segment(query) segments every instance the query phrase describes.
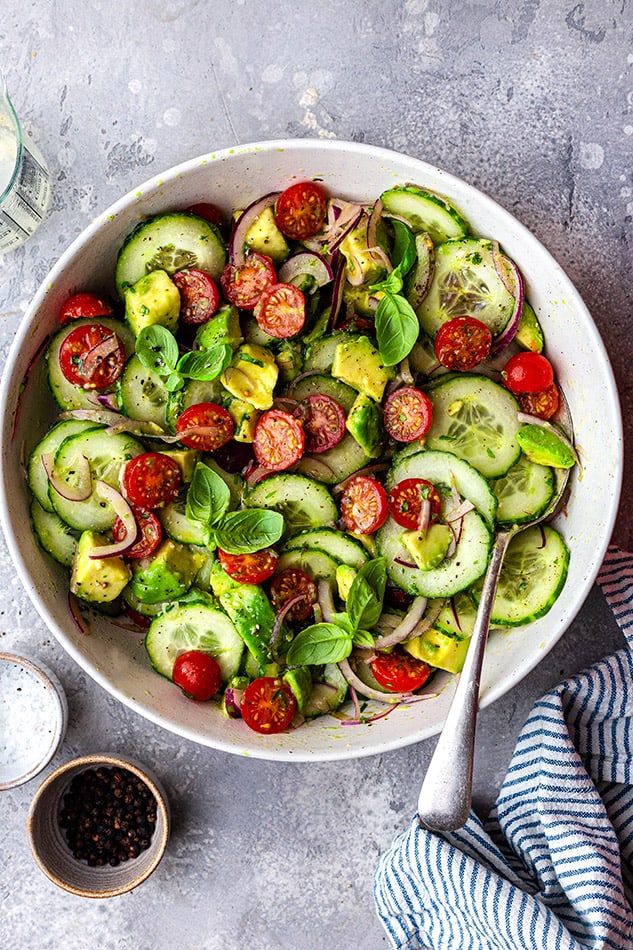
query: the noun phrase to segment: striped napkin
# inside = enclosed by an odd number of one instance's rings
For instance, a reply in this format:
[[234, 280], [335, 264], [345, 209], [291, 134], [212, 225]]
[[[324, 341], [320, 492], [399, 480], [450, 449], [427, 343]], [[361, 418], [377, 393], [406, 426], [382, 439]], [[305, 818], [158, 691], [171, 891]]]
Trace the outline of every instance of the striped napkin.
[[633, 948], [633, 556], [610, 546], [598, 578], [629, 646], [560, 684], [535, 705], [521, 733], [496, 804], [484, 825], [472, 812], [465, 826], [456, 833], [436, 834], [420, 827], [417, 816], [380, 859], [373, 884], [377, 911], [394, 947], [410, 950], [592, 950]]

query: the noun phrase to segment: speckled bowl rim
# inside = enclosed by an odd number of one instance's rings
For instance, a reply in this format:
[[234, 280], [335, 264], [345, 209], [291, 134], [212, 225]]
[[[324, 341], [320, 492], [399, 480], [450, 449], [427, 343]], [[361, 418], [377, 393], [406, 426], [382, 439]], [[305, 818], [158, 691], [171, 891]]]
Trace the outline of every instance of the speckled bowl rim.
[[24, 656], [7, 652], [0, 652], [0, 663], [7, 661], [23, 667], [36, 676], [42, 683], [47, 690], [51, 705], [53, 732], [50, 745], [42, 757], [26, 772], [9, 781], [0, 781], [0, 792], [23, 785], [41, 773], [51, 761], [59, 749], [65, 737], [68, 719], [68, 707], [66, 695], [62, 685], [55, 673], [39, 660], [36, 662]]
[[[92, 753], [71, 760], [61, 765], [46, 777], [32, 799], [27, 817], [27, 837], [33, 859], [48, 879], [62, 889], [78, 896], [89, 898], [106, 898], [118, 896], [134, 889], [144, 882], [156, 869], [163, 857], [168, 843], [171, 819], [168, 799], [161, 782], [137, 761], [110, 753]], [[127, 882], [119, 886], [99, 889], [75, 886], [59, 875], [42, 854], [37, 828], [38, 814], [42, 809], [47, 809], [50, 820], [55, 822], [55, 835], [62, 841], [62, 835], [57, 822], [57, 813], [61, 799], [69, 783], [74, 776], [90, 768], [105, 766], [126, 769], [142, 780], [153, 794], [157, 805], [157, 822], [148, 852], [152, 854], [152, 858], [145, 866], [142, 872], [133, 877], [126, 874]], [[82, 869], [96, 881], [106, 873], [115, 877], [134, 868], [134, 861], [120, 864], [117, 868], [103, 867], [90, 867], [80, 862]]]

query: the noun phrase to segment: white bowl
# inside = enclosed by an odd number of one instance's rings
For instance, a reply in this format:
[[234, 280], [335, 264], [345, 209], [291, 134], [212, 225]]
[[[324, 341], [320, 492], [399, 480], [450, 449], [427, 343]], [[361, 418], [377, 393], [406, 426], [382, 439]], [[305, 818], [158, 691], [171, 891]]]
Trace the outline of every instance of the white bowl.
[[501, 207], [473, 187], [421, 161], [378, 148], [336, 141], [288, 140], [247, 145], [193, 159], [148, 181], [103, 212], [68, 248], [42, 284], [23, 321], [10, 352], [1, 390], [2, 440], [0, 502], [5, 535], [20, 576], [40, 615], [76, 662], [111, 694], [149, 719], [182, 736], [224, 751], [277, 760], [328, 760], [369, 755], [404, 746], [439, 732], [453, 692], [451, 677], [444, 677], [438, 697], [394, 712], [369, 726], [344, 726], [329, 715], [279, 736], [262, 736], [250, 731], [242, 721], [226, 719], [214, 705], [193, 703], [151, 669], [141, 640], [101, 617], [91, 621], [89, 637], [75, 627], [69, 615], [67, 574], [40, 550], [30, 528], [22, 462], [26, 448], [31, 447], [50, 422], [51, 400], [41, 373], [33, 371], [33, 358], [42, 351], [66, 296], [81, 289], [111, 293], [115, 259], [123, 238], [143, 216], [201, 201], [215, 202], [227, 211], [299, 179], [320, 177], [330, 192], [358, 200], [373, 200], [387, 187], [412, 180], [448, 196], [468, 219], [475, 233], [497, 239], [523, 272], [527, 294], [545, 329], [548, 356], [553, 360], [569, 403], [583, 462], [582, 478], [574, 475], [572, 497], [560, 525], [571, 550], [570, 572], [564, 590], [547, 616], [529, 626], [491, 636], [482, 681], [482, 707], [499, 698], [530, 672], [560, 638], [584, 602], [603, 559], [616, 516], [622, 475], [622, 426], [615, 383], [604, 345], [580, 296], [558, 264], [530, 232]]

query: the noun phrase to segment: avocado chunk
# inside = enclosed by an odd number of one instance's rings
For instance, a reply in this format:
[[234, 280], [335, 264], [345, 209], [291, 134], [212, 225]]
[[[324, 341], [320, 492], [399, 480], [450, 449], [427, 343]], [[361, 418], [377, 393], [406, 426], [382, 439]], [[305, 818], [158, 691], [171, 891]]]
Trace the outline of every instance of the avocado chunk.
[[361, 447], [369, 458], [378, 458], [382, 451], [384, 432], [381, 409], [375, 401], [363, 393], [359, 393], [352, 406], [346, 421], [346, 428]]
[[133, 571], [130, 586], [133, 596], [143, 603], [153, 604], [176, 599], [186, 593], [192, 585], [195, 577], [205, 561], [205, 553], [167, 538], [161, 543], [154, 554], [149, 558], [139, 560]]
[[106, 537], [100, 534], [88, 530], [81, 533], [72, 564], [71, 571], [70, 590], [80, 599], [98, 604], [114, 601], [127, 585], [131, 575], [131, 570], [120, 555], [106, 558], [96, 558], [92, 556], [102, 547], [110, 543]]
[[275, 264], [279, 264], [289, 256], [290, 248], [284, 236], [277, 226], [272, 207], [267, 207], [257, 216], [247, 232], [245, 238], [245, 244], [253, 251], [266, 255], [272, 259]]
[[297, 702], [297, 708], [299, 712], [303, 713], [312, 693], [312, 678], [308, 667], [302, 666], [289, 669], [283, 674], [282, 678], [289, 686]]
[[336, 378], [347, 383], [358, 391], [378, 402], [382, 399], [387, 382], [394, 377], [395, 371], [392, 367], [385, 367], [379, 352], [368, 337], [360, 336], [338, 342], [335, 349], [331, 373]]
[[372, 293], [365, 287], [346, 284], [343, 291], [343, 299], [348, 311], [352, 310], [355, 314], [372, 318], [374, 317], [377, 303], [385, 294], [381, 291]]
[[166, 271], [159, 269], [146, 274], [125, 291], [125, 317], [136, 337], [143, 328], [153, 325], [161, 325], [173, 332], [177, 329], [180, 307], [180, 295], [179, 290]]
[[522, 425], [518, 432], [516, 438], [524, 454], [530, 461], [555, 468], [572, 468], [575, 463], [574, 454], [570, 447], [551, 430], [534, 424]]
[[271, 649], [271, 640], [275, 622], [275, 613], [263, 588], [258, 585], [244, 584], [234, 580], [223, 570], [220, 563], [216, 560], [211, 572], [211, 587], [212, 591], [233, 623], [238, 633], [242, 638], [257, 667], [257, 675], [262, 675], [262, 671], [273, 661]]
[[173, 449], [161, 449], [161, 454], [169, 457], [177, 464], [181, 472], [182, 478], [185, 483], [189, 483], [193, 476], [193, 472], [201, 454], [198, 450], [192, 449], [185, 449], [181, 450]]
[[430, 628], [424, 634], [403, 643], [404, 649], [411, 655], [426, 662], [431, 666], [453, 673], [458, 673], [462, 670], [470, 641], [469, 637], [459, 638], [443, 633], [434, 628]]
[[237, 349], [230, 366], [222, 373], [221, 381], [225, 388], [236, 398], [248, 402], [257, 409], [264, 410], [272, 407], [274, 390], [278, 377], [278, 368], [273, 354], [266, 347], [250, 343], [246, 343]]
[[402, 540], [405, 547], [412, 556], [418, 568], [423, 571], [429, 571], [438, 566], [446, 557], [452, 538], [452, 532], [447, 524], [436, 523], [429, 526], [426, 532], [412, 531], [407, 531], [402, 535]]
[[200, 325], [196, 333], [195, 340], [196, 346], [201, 349], [209, 349], [218, 344], [226, 344], [234, 348], [241, 344], [244, 339], [242, 332], [237, 308], [233, 305], [225, 305], [219, 309], [211, 319]]
[[[361, 217], [359, 222], [345, 237], [339, 247], [340, 251], [346, 259], [346, 267], [351, 283], [355, 286], [366, 283], [376, 283], [384, 277], [386, 269], [369, 247], [367, 241], [367, 231], [368, 215], [365, 211]], [[385, 242], [384, 225], [379, 231], [377, 238], [379, 245]]]
[[345, 564], [340, 564], [336, 569], [336, 581], [338, 593], [341, 600], [346, 601], [352, 584], [357, 574], [357, 570], [349, 565]]
[[526, 300], [523, 305], [518, 327], [515, 335], [515, 339], [518, 344], [525, 349], [534, 352], [541, 353], [544, 346], [544, 337], [543, 332], [535, 312], [529, 303]]
[[237, 442], [252, 443], [254, 440], [254, 436], [256, 424], [261, 414], [251, 403], [241, 399], [232, 399], [226, 403], [226, 407], [233, 420], [235, 428], [233, 437]]

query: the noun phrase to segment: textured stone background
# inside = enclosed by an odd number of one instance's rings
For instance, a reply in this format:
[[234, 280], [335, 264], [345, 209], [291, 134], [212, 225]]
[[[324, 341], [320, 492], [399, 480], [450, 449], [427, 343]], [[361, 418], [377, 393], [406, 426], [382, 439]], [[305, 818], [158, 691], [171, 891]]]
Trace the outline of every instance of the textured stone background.
[[[441, 166], [487, 192], [528, 226], [563, 265], [583, 296], [605, 340], [619, 386], [626, 426], [631, 416], [633, 145], [633, 7], [630, 0], [479, 0], [470, 3], [445, 0], [309, 0], [136, 0], [73, 4], [65, 0], [4, 0], [0, 20], [0, 58], [17, 110], [49, 161], [55, 190], [50, 213], [35, 239], [0, 262], [0, 360], [3, 364], [12, 338], [31, 296], [57, 257], [97, 212], [146, 178], [194, 155], [238, 143], [288, 136], [350, 139], [394, 148]], [[0, 939], [7, 948], [171, 948], [305, 950], [325, 946], [376, 949], [388, 944], [374, 913], [370, 884], [377, 855], [409, 821], [433, 742], [358, 762], [288, 766], [237, 759], [176, 739], [126, 709], [91, 682], [49, 636], [27, 599], [0, 545], [0, 648], [38, 656], [58, 672], [67, 690], [71, 719], [67, 739], [55, 763], [106, 746], [154, 764], [170, 793], [175, 818], [173, 840], [160, 869], [138, 892], [107, 902], [87, 902], [60, 892], [41, 875], [30, 858], [24, 832], [25, 816], [38, 780], [0, 796]], [[475, 798], [482, 807], [490, 805], [531, 702], [558, 680], [622, 643], [601, 594], [596, 590], [559, 645], [524, 682], [480, 717]], [[625, 547], [632, 541], [630, 457], [615, 540]]]

